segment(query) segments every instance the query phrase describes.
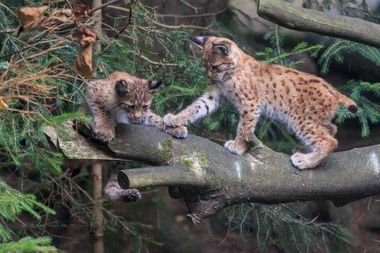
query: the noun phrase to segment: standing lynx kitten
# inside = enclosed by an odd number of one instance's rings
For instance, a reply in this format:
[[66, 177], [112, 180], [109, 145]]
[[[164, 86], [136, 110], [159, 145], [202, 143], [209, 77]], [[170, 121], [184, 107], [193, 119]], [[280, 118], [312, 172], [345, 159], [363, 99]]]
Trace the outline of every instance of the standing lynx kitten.
[[212, 112], [218, 107], [221, 95], [232, 102], [237, 108], [240, 115], [240, 119], [235, 140], [226, 141], [225, 146], [230, 152], [241, 155], [247, 150], [247, 144], [254, 133], [256, 124], [261, 115], [284, 122], [310, 151], [309, 153], [296, 152], [291, 157], [292, 164], [300, 169], [312, 168], [316, 166], [337, 147], [337, 140], [333, 137], [338, 130], [331, 122], [340, 104], [344, 105], [352, 112], [356, 112], [357, 107], [353, 101], [340, 93], [324, 80], [313, 75], [278, 65], [261, 63], [245, 53], [233, 42], [227, 38], [194, 36], [189, 38], [202, 49], [202, 59], [209, 78], [214, 86], [213, 90], [205, 94], [177, 115], [167, 114], [163, 119], [166, 126], [181, 126], [194, 121]]

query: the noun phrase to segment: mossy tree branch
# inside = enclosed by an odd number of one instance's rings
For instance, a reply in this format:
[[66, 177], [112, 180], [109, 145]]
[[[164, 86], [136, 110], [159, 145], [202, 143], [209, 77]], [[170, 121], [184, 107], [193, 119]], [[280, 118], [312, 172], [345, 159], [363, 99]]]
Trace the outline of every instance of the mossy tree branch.
[[380, 37], [377, 35], [380, 34], [380, 25], [362, 20], [362, 19], [337, 15], [332, 15], [328, 13], [302, 8], [294, 5], [283, 0], [260, 0], [258, 3], [258, 15], [268, 20], [277, 24], [294, 30], [314, 32], [319, 34], [342, 38], [380, 48]]
[[[94, 155], [97, 151], [88, 152], [89, 146], [93, 150], [94, 143], [90, 138], [81, 136], [71, 128], [66, 131], [76, 133], [74, 140], [65, 140], [53, 133], [51, 128], [46, 133], [68, 158], [79, 159], [82, 153], [84, 159], [103, 159], [105, 150], [109, 150], [107, 159], [125, 159], [144, 162], [156, 166], [137, 169], [122, 170], [119, 174], [118, 179], [122, 187], [168, 186], [172, 196], [183, 198], [189, 209], [189, 216], [196, 222], [203, 218], [213, 214], [218, 210], [229, 205], [246, 202], [273, 203], [278, 203], [302, 200], [331, 200], [337, 202], [348, 202], [352, 200], [380, 193], [380, 145], [370, 146], [332, 154], [316, 169], [305, 171], [298, 171], [291, 164], [287, 155], [273, 151], [263, 146], [255, 146], [243, 156], [233, 155], [221, 146], [206, 139], [191, 135], [183, 140], [175, 139], [153, 127], [129, 125], [118, 125], [116, 139], [105, 145], [97, 144], [103, 151], [98, 155]], [[73, 142], [77, 143], [73, 155]]]

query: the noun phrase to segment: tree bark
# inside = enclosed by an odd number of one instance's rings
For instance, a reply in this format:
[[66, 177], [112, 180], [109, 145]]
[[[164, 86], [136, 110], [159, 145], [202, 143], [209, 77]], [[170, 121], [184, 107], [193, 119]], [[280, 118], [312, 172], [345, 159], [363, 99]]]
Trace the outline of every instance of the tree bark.
[[[156, 165], [138, 169], [130, 169], [121, 171], [117, 177], [121, 187], [128, 188], [154, 186], [169, 186], [169, 191], [173, 197], [182, 198], [186, 203], [189, 210], [189, 216], [194, 222], [198, 222], [202, 219], [229, 205], [246, 202], [256, 202], [269, 204], [305, 200], [331, 200], [337, 203], [343, 203], [380, 193], [380, 145], [370, 146], [332, 154], [317, 168], [305, 171], [299, 171], [292, 166], [288, 155], [271, 150], [258, 142], [246, 154], [239, 156], [230, 153], [223, 147], [206, 139], [196, 136], [190, 135], [185, 139], [175, 139], [156, 128], [144, 126], [128, 125], [118, 125], [116, 133], [116, 138], [109, 143], [103, 145], [103, 150], [108, 149], [108, 154], [116, 159], [126, 159]], [[66, 140], [58, 135], [50, 128], [46, 133], [69, 159], [78, 159], [83, 152], [83, 159], [89, 159], [86, 150], [95, 144], [88, 138], [77, 134], [74, 140]], [[77, 142], [74, 156], [72, 151], [73, 141]], [[73, 128], [67, 130], [75, 133]], [[70, 146], [64, 143], [70, 141]]]
[[332, 15], [328, 13], [298, 7], [283, 0], [259, 0], [258, 5], [258, 15], [268, 20], [277, 24], [294, 30], [314, 32], [319, 34], [342, 38], [380, 48], [380, 37], [377, 35], [380, 34], [380, 25], [362, 20], [362, 19], [337, 15]]

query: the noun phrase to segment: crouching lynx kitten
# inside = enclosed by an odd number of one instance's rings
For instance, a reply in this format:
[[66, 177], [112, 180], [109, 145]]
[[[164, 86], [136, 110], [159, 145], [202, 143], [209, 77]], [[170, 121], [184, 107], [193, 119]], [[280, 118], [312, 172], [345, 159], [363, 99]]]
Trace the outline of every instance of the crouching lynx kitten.
[[232, 102], [237, 108], [240, 115], [240, 119], [235, 140], [226, 141], [225, 146], [230, 152], [241, 155], [247, 150], [247, 144], [254, 133], [256, 124], [261, 115], [284, 122], [310, 151], [309, 153], [296, 152], [291, 157], [292, 164], [300, 169], [312, 168], [316, 166], [337, 147], [337, 140], [333, 137], [338, 130], [331, 122], [340, 104], [344, 105], [352, 112], [356, 112], [357, 107], [353, 101], [340, 93], [324, 80], [313, 75], [278, 65], [261, 63], [245, 53], [233, 42], [227, 38], [194, 36], [189, 38], [202, 50], [202, 59], [209, 78], [214, 88], [205, 94], [177, 115], [167, 114], [163, 119], [166, 126], [174, 127], [186, 125], [212, 112], [218, 107], [221, 95]]
[[[153, 94], [160, 87], [162, 83], [157, 81], [149, 81], [132, 76], [124, 72], [114, 72], [106, 79], [97, 80], [89, 82], [86, 88], [85, 96], [88, 107], [93, 115], [94, 119], [92, 127], [97, 138], [105, 142], [107, 142], [114, 138], [116, 123], [129, 123], [133, 121], [147, 125], [153, 125], [177, 138], [181, 138], [187, 136], [187, 128], [183, 126], [166, 128], [165, 127], [161, 118], [150, 110]], [[112, 175], [105, 188], [105, 192], [108, 197], [113, 200], [119, 199], [127, 201], [134, 201], [141, 198], [140, 193], [135, 189], [121, 189], [117, 181], [116, 176]]]
[[173, 128], [171, 127], [166, 129], [160, 117], [150, 110], [151, 103], [153, 98], [153, 93], [159, 89], [162, 84], [162, 81], [149, 81], [132, 76], [124, 72], [114, 72], [106, 79], [95, 80], [88, 83], [85, 94], [87, 104], [94, 118], [93, 126], [93, 130], [97, 138], [105, 142], [107, 142], [114, 138], [116, 123], [124, 123], [128, 124], [132, 121], [148, 125], [153, 125], [177, 138], [181, 138], [187, 136], [187, 128], [183, 126]]

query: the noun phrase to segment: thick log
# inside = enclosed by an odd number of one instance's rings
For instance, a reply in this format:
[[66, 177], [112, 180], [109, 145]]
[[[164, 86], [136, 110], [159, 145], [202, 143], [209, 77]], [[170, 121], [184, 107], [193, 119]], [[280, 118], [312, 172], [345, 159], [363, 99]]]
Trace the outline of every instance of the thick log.
[[[189, 210], [189, 215], [195, 223], [229, 205], [246, 202], [255, 202], [271, 204], [303, 200], [332, 200], [338, 202], [346, 202], [380, 193], [380, 144], [331, 154], [319, 167], [311, 170], [299, 171], [292, 166], [288, 155], [276, 152], [262, 145], [254, 146], [246, 154], [239, 156], [230, 153], [223, 147], [206, 139], [192, 135], [185, 139], [175, 139], [158, 129], [152, 127], [131, 125], [118, 125], [116, 134], [116, 138], [108, 144], [108, 148], [113, 152], [113, 157], [143, 162], [159, 166], [124, 170], [119, 173], [118, 179], [121, 186], [127, 188], [153, 186], [171, 186], [171, 192], [184, 199]], [[76, 138], [77, 142], [87, 141], [89, 146], [93, 145], [92, 140], [82, 136], [83, 140]], [[61, 148], [71, 149], [71, 145], [61, 145], [66, 140], [60, 139]], [[76, 154], [69, 158], [79, 159], [80, 154]], [[67, 150], [62, 151], [66, 154], [74, 153]]]
[[362, 19], [337, 15], [332, 15], [328, 13], [317, 11], [296, 6], [283, 0], [260, 0], [258, 3], [258, 15], [270, 21], [293, 30], [313, 32], [324, 35], [342, 38], [380, 48], [380, 37], [377, 35], [380, 34], [380, 25], [362, 20]]

